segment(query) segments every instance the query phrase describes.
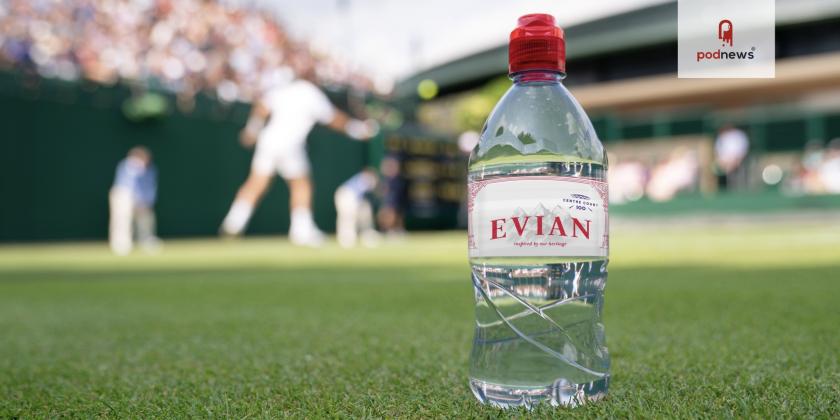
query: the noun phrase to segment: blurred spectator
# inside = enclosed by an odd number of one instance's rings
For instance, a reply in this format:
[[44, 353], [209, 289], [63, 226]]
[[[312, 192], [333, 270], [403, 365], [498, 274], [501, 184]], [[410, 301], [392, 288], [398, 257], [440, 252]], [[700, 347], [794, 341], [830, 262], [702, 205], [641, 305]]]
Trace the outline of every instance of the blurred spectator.
[[801, 162], [796, 169], [796, 175], [789, 180], [788, 185], [794, 193], [817, 193], [823, 190], [821, 177], [819, 172], [825, 155], [822, 142], [819, 140], [811, 140], [806, 143]]
[[374, 228], [373, 217], [373, 208], [368, 198], [368, 194], [372, 193], [378, 184], [377, 173], [372, 168], [367, 168], [343, 183], [336, 191], [334, 195], [334, 200], [337, 213], [336, 229], [337, 239], [341, 246], [347, 248], [355, 246], [359, 237], [365, 246], [375, 246], [379, 236]]
[[840, 138], [834, 138], [825, 148], [820, 141], [809, 141], [806, 145], [803, 153], [801, 162], [796, 165], [791, 177], [787, 181], [786, 190], [793, 194], [840, 194]]
[[391, 154], [383, 158], [380, 164], [380, 170], [382, 178], [382, 205], [377, 214], [377, 218], [379, 225], [384, 232], [391, 236], [399, 236], [405, 233], [404, 222], [404, 213], [408, 198], [405, 186], [405, 181], [402, 176], [401, 165], [399, 155], [395, 154]]
[[478, 144], [480, 141], [480, 134], [473, 130], [469, 130], [462, 133], [458, 138], [458, 145], [459, 149], [464, 156], [469, 156], [473, 150]]
[[819, 177], [821, 181], [825, 192], [832, 194], [840, 194], [840, 137], [830, 142], [825, 152], [823, 161], [819, 168]]
[[224, 101], [251, 101], [268, 87], [291, 80], [290, 61], [308, 60], [317, 70], [318, 84], [349, 85], [359, 89], [367, 89], [371, 82], [341, 63], [325, 57], [312, 55], [308, 49], [294, 46], [283, 29], [267, 14], [254, 10], [236, 8], [203, 0], [8, 0], [0, 3], [0, 66], [30, 69], [45, 77], [75, 80], [82, 77], [101, 83], [111, 84], [121, 80], [137, 81], [179, 93], [179, 101], [205, 90]]
[[[478, 144], [480, 141], [480, 134], [473, 130], [469, 130], [462, 133], [458, 138], [457, 142], [459, 151], [465, 159], [468, 159], [473, 150]], [[458, 215], [458, 222], [457, 226], [460, 228], [467, 228], [468, 222], [468, 192], [465, 190], [460, 196]]]
[[650, 199], [656, 201], [666, 201], [672, 199], [679, 192], [693, 188], [697, 184], [699, 164], [695, 152], [687, 149], [677, 149], [671, 154], [667, 160], [661, 163], [654, 168], [651, 174], [650, 180], [647, 186], [647, 193]]
[[806, 143], [802, 157], [802, 163], [803, 167], [809, 170], [816, 170], [822, 163], [824, 152], [822, 142], [819, 140], [811, 140]]
[[114, 183], [109, 193], [110, 215], [109, 240], [112, 251], [118, 255], [126, 255], [131, 252], [135, 239], [147, 251], [154, 251], [159, 248], [160, 242], [155, 233], [156, 220], [153, 207], [155, 203], [157, 190], [157, 171], [152, 162], [151, 153], [145, 147], [137, 146], [130, 150], [127, 157], [118, 164]]
[[714, 146], [715, 150], [716, 165], [719, 171], [719, 186], [728, 190], [745, 186], [746, 184], [746, 176], [745, 159], [749, 151], [749, 140], [745, 132], [728, 123], [720, 129]]
[[636, 201], [643, 197], [648, 180], [648, 170], [643, 163], [636, 161], [618, 162], [616, 157], [612, 156], [609, 160], [614, 163], [610, 166], [608, 173], [609, 197], [611, 203], [620, 204], [627, 202]]

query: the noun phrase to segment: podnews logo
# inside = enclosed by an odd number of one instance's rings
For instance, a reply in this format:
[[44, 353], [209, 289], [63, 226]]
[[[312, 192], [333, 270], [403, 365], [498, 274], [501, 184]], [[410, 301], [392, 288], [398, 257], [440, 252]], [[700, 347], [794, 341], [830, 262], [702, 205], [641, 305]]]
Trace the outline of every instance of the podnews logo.
[[775, 78], [775, 57], [776, 53], [775, 38], [775, 0], [677, 0], [678, 6], [678, 66], [677, 78]]
[[[756, 47], [752, 46], [750, 50], [732, 51], [734, 50], [727, 51], [720, 49], [713, 51], [706, 51], [698, 50], [696, 53], [696, 61], [733, 60], [753, 60], [755, 56]], [[728, 19], [721, 19], [717, 26], [717, 39], [720, 41], [723, 48], [727, 47], [734, 48], [734, 26], [732, 21]]]

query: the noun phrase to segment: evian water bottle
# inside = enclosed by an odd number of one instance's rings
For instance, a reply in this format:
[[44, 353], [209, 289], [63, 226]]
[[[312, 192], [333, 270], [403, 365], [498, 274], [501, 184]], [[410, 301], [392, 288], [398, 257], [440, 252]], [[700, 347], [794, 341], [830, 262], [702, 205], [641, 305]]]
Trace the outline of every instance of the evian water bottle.
[[565, 73], [565, 36], [551, 15], [533, 14], [521, 17], [510, 36], [509, 73], [514, 82], [488, 118], [469, 163], [469, 221], [468, 244], [476, 304], [476, 323], [470, 370], [470, 387], [480, 401], [502, 407], [531, 406], [543, 402], [558, 405], [574, 405], [606, 395], [610, 362], [602, 320], [603, 294], [607, 277], [608, 243], [607, 157], [585, 112], [562, 84]]

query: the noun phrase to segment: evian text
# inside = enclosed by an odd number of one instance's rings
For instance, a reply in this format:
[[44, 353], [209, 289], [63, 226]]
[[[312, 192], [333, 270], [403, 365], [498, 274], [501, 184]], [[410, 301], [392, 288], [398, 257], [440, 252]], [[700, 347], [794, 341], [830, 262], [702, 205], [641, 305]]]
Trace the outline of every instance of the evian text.
[[528, 228], [529, 224], [535, 227], [535, 234], [538, 236], [560, 236], [565, 237], [569, 236], [567, 232], [571, 231], [571, 237], [576, 238], [581, 236], [589, 240], [590, 234], [590, 228], [591, 220], [582, 220], [572, 217], [571, 220], [571, 226], [564, 225], [561, 217], [556, 216], [552, 219], [545, 220], [545, 216], [532, 216], [491, 219], [491, 240], [506, 238], [509, 233], [522, 237]]

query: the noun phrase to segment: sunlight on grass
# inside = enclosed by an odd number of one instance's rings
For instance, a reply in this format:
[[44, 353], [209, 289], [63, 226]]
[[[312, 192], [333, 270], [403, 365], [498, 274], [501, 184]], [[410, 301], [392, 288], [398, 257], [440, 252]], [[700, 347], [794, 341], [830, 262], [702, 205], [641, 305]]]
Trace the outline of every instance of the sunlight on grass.
[[[105, 243], [95, 242], [40, 245], [0, 245], [0, 269], [118, 269], [122, 270], [145, 269], [151, 266], [163, 268], [283, 267], [382, 267], [467, 266], [465, 232], [413, 234], [403, 239], [383, 241], [377, 248], [342, 249], [333, 242], [320, 249], [295, 248], [282, 237], [261, 237], [230, 241], [214, 239], [190, 240], [168, 240], [160, 255], [146, 255], [140, 252], [124, 258], [111, 256]], [[650, 266], [692, 265], [785, 267], [804, 264], [827, 265], [840, 263], [840, 228], [816, 223], [789, 225], [750, 224], [745, 226], [682, 226], [671, 224], [659, 227], [618, 222], [613, 228], [611, 240], [611, 268]]]

